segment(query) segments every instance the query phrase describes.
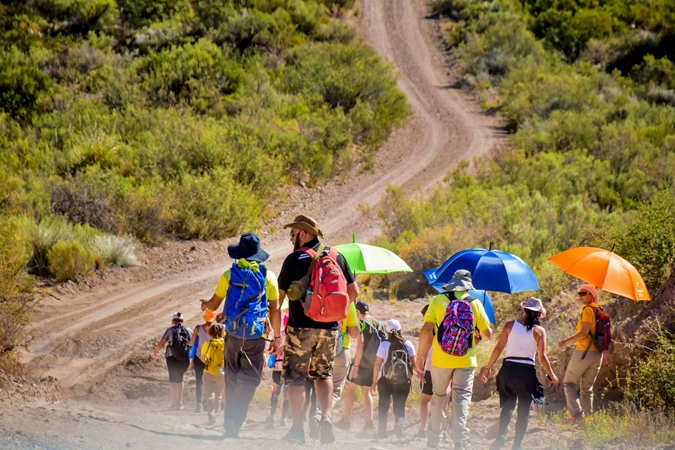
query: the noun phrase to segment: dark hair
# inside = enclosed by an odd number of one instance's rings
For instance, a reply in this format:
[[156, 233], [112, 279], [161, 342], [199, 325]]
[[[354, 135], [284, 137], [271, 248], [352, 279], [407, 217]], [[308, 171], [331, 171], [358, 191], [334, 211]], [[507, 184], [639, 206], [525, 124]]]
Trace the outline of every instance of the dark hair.
[[219, 323], [215, 323], [210, 326], [209, 327], [207, 331], [209, 335], [212, 339], [216, 339], [224, 337], [223, 336], [224, 330], [224, 326]]
[[425, 313], [427, 312], [429, 308], [429, 304], [427, 304], [422, 308], [421, 313], [423, 316], [427, 314]]
[[404, 346], [404, 341], [402, 337], [401, 332], [400, 330], [393, 330], [388, 333], [388, 342], [393, 345], [395, 343], [399, 344], [400, 346]]
[[525, 321], [525, 326], [528, 331], [532, 330], [534, 326], [541, 325], [539, 320], [541, 312], [528, 309], [524, 308], [525, 314], [526, 314]]

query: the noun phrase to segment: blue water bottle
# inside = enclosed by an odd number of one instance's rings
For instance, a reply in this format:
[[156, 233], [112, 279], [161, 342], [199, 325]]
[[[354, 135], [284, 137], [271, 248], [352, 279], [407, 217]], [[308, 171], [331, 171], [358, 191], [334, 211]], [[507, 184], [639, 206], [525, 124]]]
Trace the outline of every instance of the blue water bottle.
[[267, 364], [268, 368], [273, 369], [276, 363], [277, 358], [277, 354], [275, 353], [271, 355], [268, 358]]

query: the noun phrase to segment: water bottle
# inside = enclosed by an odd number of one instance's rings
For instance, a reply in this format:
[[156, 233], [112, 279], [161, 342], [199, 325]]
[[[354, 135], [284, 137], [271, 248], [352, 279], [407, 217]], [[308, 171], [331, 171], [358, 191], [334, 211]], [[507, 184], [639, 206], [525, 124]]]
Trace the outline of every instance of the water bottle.
[[223, 375], [224, 375], [225, 372], [223, 368], [220, 369], [220, 374]]
[[267, 364], [268, 368], [273, 369], [276, 363], [277, 358], [277, 354], [275, 353], [271, 355], [268, 358]]

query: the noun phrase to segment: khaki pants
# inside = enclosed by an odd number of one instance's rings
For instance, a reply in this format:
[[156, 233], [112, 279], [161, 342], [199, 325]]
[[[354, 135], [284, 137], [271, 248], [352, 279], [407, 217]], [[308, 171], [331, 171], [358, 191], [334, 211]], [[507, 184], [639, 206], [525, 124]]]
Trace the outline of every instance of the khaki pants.
[[432, 365], [431, 370], [433, 389], [433, 395], [431, 415], [431, 423], [432, 429], [428, 436], [429, 444], [437, 445], [440, 440], [441, 427], [445, 416], [445, 409], [448, 399], [448, 389], [452, 381], [452, 416], [451, 420], [452, 436], [456, 448], [464, 448], [468, 445], [469, 435], [469, 429], [467, 423], [472, 394], [475, 368], [452, 369], [448, 368], [440, 368]]
[[584, 353], [582, 350], [575, 350], [567, 367], [563, 382], [567, 406], [571, 416], [583, 411], [586, 416], [592, 414], [593, 410], [593, 386], [601, 367], [602, 359], [602, 353], [595, 351], [588, 351], [585, 358], [581, 359]]

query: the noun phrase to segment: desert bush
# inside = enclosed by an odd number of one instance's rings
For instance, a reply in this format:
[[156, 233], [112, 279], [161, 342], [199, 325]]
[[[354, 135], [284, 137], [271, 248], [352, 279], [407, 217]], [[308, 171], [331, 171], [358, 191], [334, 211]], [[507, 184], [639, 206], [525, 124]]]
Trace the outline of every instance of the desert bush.
[[95, 254], [90, 250], [86, 249], [77, 241], [59, 241], [52, 247], [48, 253], [49, 269], [51, 274], [55, 276], [58, 281], [62, 281], [75, 280], [78, 276], [89, 275], [93, 272], [95, 266]]
[[134, 266], [139, 264], [136, 255], [136, 242], [131, 236], [117, 236], [107, 235], [105, 236], [97, 236], [94, 241], [94, 246], [97, 256], [101, 258], [107, 265], [123, 267]]
[[39, 69], [31, 58], [14, 47], [6, 50], [0, 48], [0, 109], [8, 113], [13, 117], [24, 122], [30, 122], [37, 111], [38, 102], [41, 98], [49, 93], [51, 86], [51, 80], [43, 73]]

